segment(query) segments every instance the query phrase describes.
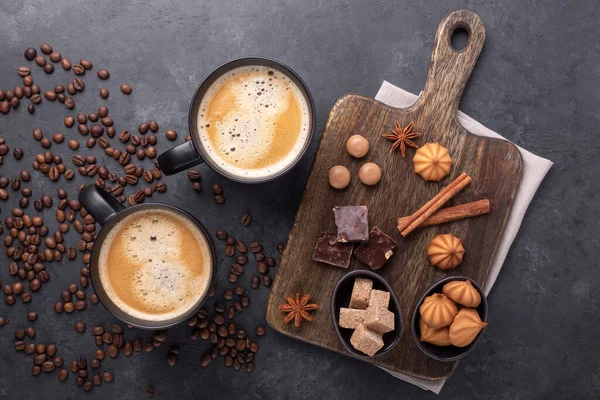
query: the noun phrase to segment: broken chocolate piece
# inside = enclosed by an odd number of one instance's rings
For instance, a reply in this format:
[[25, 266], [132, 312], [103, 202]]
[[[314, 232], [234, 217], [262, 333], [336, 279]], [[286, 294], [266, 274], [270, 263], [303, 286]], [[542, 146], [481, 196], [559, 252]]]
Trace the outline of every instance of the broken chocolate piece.
[[336, 233], [324, 232], [319, 236], [313, 254], [313, 260], [339, 267], [348, 268], [352, 254], [353, 246], [352, 244], [338, 242]]
[[396, 242], [378, 228], [374, 227], [370, 232], [368, 242], [359, 245], [354, 254], [359, 260], [375, 270], [380, 269], [392, 255], [397, 246]]
[[366, 206], [335, 206], [333, 210], [334, 211], [335, 221], [338, 231], [337, 240], [342, 243], [351, 242], [367, 242], [369, 238], [368, 213], [368, 210]]

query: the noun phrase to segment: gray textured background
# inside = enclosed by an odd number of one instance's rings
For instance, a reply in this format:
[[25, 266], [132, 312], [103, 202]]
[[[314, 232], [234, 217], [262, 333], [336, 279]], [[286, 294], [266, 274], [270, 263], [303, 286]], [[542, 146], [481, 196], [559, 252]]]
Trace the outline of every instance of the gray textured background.
[[[383, 79], [416, 93], [424, 85], [434, 34], [441, 18], [453, 9], [468, 8], [480, 14], [487, 28], [487, 42], [461, 102], [461, 109], [514, 142], [556, 162], [531, 205], [490, 298], [490, 328], [441, 393], [444, 398], [576, 398], [598, 395], [600, 384], [597, 337], [599, 301], [593, 289], [600, 276], [598, 268], [598, 161], [600, 115], [598, 105], [600, 51], [596, 0], [560, 2], [532, 0], [490, 1], [267, 1], [141, 1], [100, 0], [81, 3], [63, 0], [1, 2], [0, 7], [0, 40], [2, 44], [0, 87], [7, 89], [20, 82], [15, 69], [27, 62], [21, 57], [25, 48], [47, 42], [73, 61], [86, 57], [111, 71], [111, 97], [103, 102], [96, 93], [101, 83], [93, 76], [86, 79], [86, 92], [76, 97], [77, 109], [88, 112], [107, 103], [118, 130], [135, 128], [142, 120], [156, 119], [162, 127], [177, 129], [183, 139], [188, 103], [195, 88], [212, 68], [232, 58], [248, 55], [263, 55], [281, 60], [296, 70], [310, 86], [317, 105], [319, 137], [331, 104], [346, 91], [374, 95]], [[262, 340], [253, 374], [225, 369], [221, 361], [203, 370], [198, 363], [207, 346], [189, 341], [189, 327], [183, 326], [169, 330], [169, 341], [182, 343], [178, 364], [173, 369], [167, 365], [165, 345], [151, 353], [105, 361], [103, 367], [114, 370], [116, 383], [95, 389], [88, 397], [144, 398], [144, 388], [153, 383], [159, 398], [436, 398], [360, 362], [269, 332]], [[14, 328], [27, 326], [25, 308], [40, 312], [37, 341], [55, 342], [67, 361], [79, 355], [91, 355], [94, 348], [90, 334], [76, 335], [72, 326], [79, 318], [90, 326], [114, 320], [100, 305], [79, 314], [55, 316], [52, 307], [62, 288], [79, 277], [77, 262], [51, 266], [51, 280], [29, 305], [0, 306], [0, 314], [10, 318], [10, 325], [0, 328], [0, 397], [78, 398], [83, 395], [72, 379], [60, 385], [55, 376], [30, 377], [31, 360], [12, 349]], [[244, 240], [261, 239], [269, 252], [288, 235], [317, 143], [315, 138], [308, 156], [289, 176], [274, 183], [252, 187], [226, 182], [202, 166], [204, 186], [221, 181], [226, 191], [227, 205], [217, 206], [208, 192], [194, 194], [184, 175], [168, 178], [169, 191], [158, 199], [188, 209], [212, 230], [223, 227]], [[18, 143], [26, 148], [26, 156], [20, 163], [7, 156], [0, 173], [11, 176], [30, 163], [32, 155], [40, 149], [31, 136], [31, 129], [39, 125], [47, 134], [66, 130], [61, 124], [67, 110], [59, 104], [44, 103], [32, 118], [23, 108], [0, 118], [0, 134], [13, 148]], [[237, 321], [250, 329], [264, 321], [265, 288], [252, 292], [252, 306]], [[73, 78], [61, 70], [48, 77], [34, 67], [34, 78], [45, 89]], [[54, 195], [56, 186], [34, 173], [34, 198], [48, 192]], [[254, 212], [255, 222], [248, 229], [238, 225], [239, 216], [246, 210]], [[118, 84], [127, 81], [135, 90], [127, 99], [118, 92]], [[9, 281], [5, 256], [1, 256], [0, 280]], [[2, 205], [2, 219], [16, 202], [16, 196]], [[64, 145], [52, 148], [70, 159], [72, 155]], [[219, 278], [223, 283], [227, 276], [222, 267]], [[162, 139], [159, 151], [170, 146]]]

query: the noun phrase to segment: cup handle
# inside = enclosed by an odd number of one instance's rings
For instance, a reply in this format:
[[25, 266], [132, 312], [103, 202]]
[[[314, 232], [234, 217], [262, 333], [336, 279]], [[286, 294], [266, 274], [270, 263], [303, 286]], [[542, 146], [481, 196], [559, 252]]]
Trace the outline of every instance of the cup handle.
[[78, 197], [79, 201], [83, 206], [94, 218], [101, 226], [105, 225], [109, 220], [125, 208], [116, 198], [103, 189], [99, 188], [94, 184], [90, 184], [85, 187]]
[[186, 141], [186, 142], [168, 150], [160, 155], [158, 158], [158, 163], [161, 170], [167, 176], [172, 175], [194, 166], [203, 162], [205, 162], [196, 149], [191, 141]]

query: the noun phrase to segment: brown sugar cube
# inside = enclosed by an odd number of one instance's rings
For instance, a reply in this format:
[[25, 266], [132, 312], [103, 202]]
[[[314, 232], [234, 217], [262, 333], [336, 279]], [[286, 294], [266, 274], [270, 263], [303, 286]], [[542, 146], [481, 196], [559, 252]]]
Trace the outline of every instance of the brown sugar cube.
[[388, 310], [381, 307], [370, 307], [365, 310], [366, 312], [364, 321], [364, 325], [370, 330], [377, 333], [383, 334], [394, 330], [394, 313]]
[[369, 303], [369, 307], [381, 307], [387, 310], [389, 308], [390, 296], [390, 292], [373, 289], [371, 292]]
[[381, 335], [369, 330], [363, 323], [357, 326], [350, 339], [352, 346], [357, 350], [367, 355], [372, 356], [384, 346], [384, 343]]
[[341, 328], [354, 329], [359, 325], [363, 323], [365, 315], [365, 310], [346, 308], [340, 308], [339, 324]]
[[349, 306], [351, 308], [365, 309], [368, 307], [369, 303], [370, 296], [373, 284], [373, 281], [369, 279], [357, 277], [354, 283]]

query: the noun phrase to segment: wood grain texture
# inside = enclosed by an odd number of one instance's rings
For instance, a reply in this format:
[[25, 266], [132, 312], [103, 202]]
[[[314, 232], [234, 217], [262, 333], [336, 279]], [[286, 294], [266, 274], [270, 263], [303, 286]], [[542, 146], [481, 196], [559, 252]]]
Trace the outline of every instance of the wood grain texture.
[[[329, 303], [334, 285], [347, 271], [368, 268], [353, 257], [348, 270], [314, 262], [311, 257], [319, 232], [335, 229], [332, 208], [337, 205], [368, 205], [370, 227], [377, 226], [398, 242], [399, 250], [379, 272], [392, 287], [402, 307], [403, 319], [403, 332], [401, 341], [391, 352], [367, 362], [421, 378], [435, 380], [449, 377], [458, 364], [438, 362], [425, 356], [414, 343], [410, 331], [410, 316], [420, 295], [437, 280], [452, 274], [465, 275], [484, 285], [521, 176], [522, 158], [517, 148], [506, 141], [475, 136], [464, 130], [457, 122], [457, 108], [464, 87], [477, 60], [485, 39], [485, 29], [479, 17], [472, 12], [461, 10], [449, 14], [441, 23], [437, 32], [426, 84], [422, 95], [414, 105], [405, 109], [393, 108], [368, 97], [352, 94], [341, 97], [331, 110], [294, 224], [272, 288], [267, 308], [267, 320], [272, 327], [282, 333], [347, 355], [334, 330]], [[414, 231], [406, 238], [402, 238], [396, 227], [398, 217], [410, 215], [462, 172], [467, 172], [474, 182], [450, 201], [447, 207], [486, 198], [491, 201], [491, 214]], [[407, 159], [402, 158], [399, 151], [389, 154], [391, 143], [380, 136], [394, 127], [394, 120], [404, 126], [414, 120], [414, 131], [423, 134], [415, 141], [420, 145], [430, 142], [438, 142], [449, 150], [454, 162], [450, 174], [440, 182], [426, 182], [413, 171], [412, 159], [415, 149], [407, 149]], [[426, 256], [428, 243], [438, 234], [449, 232], [462, 239], [466, 252], [463, 263], [454, 271], [445, 273], [431, 266]], [[283, 315], [277, 308], [287, 294], [311, 293], [311, 300], [321, 305], [312, 323], [304, 323], [300, 329], [283, 323]], [[351, 185], [343, 190], [334, 190], [328, 185], [327, 174], [331, 166], [346, 165], [352, 175]], [[383, 169], [383, 180], [374, 187], [366, 187], [358, 180], [358, 169], [366, 162], [374, 162]], [[363, 159], [357, 160], [348, 155], [345, 149], [346, 140], [353, 134], [361, 134], [369, 140], [371, 149]], [[451, 34], [458, 27], [464, 27], [469, 32], [469, 41], [464, 51], [456, 52], [450, 46]]]

